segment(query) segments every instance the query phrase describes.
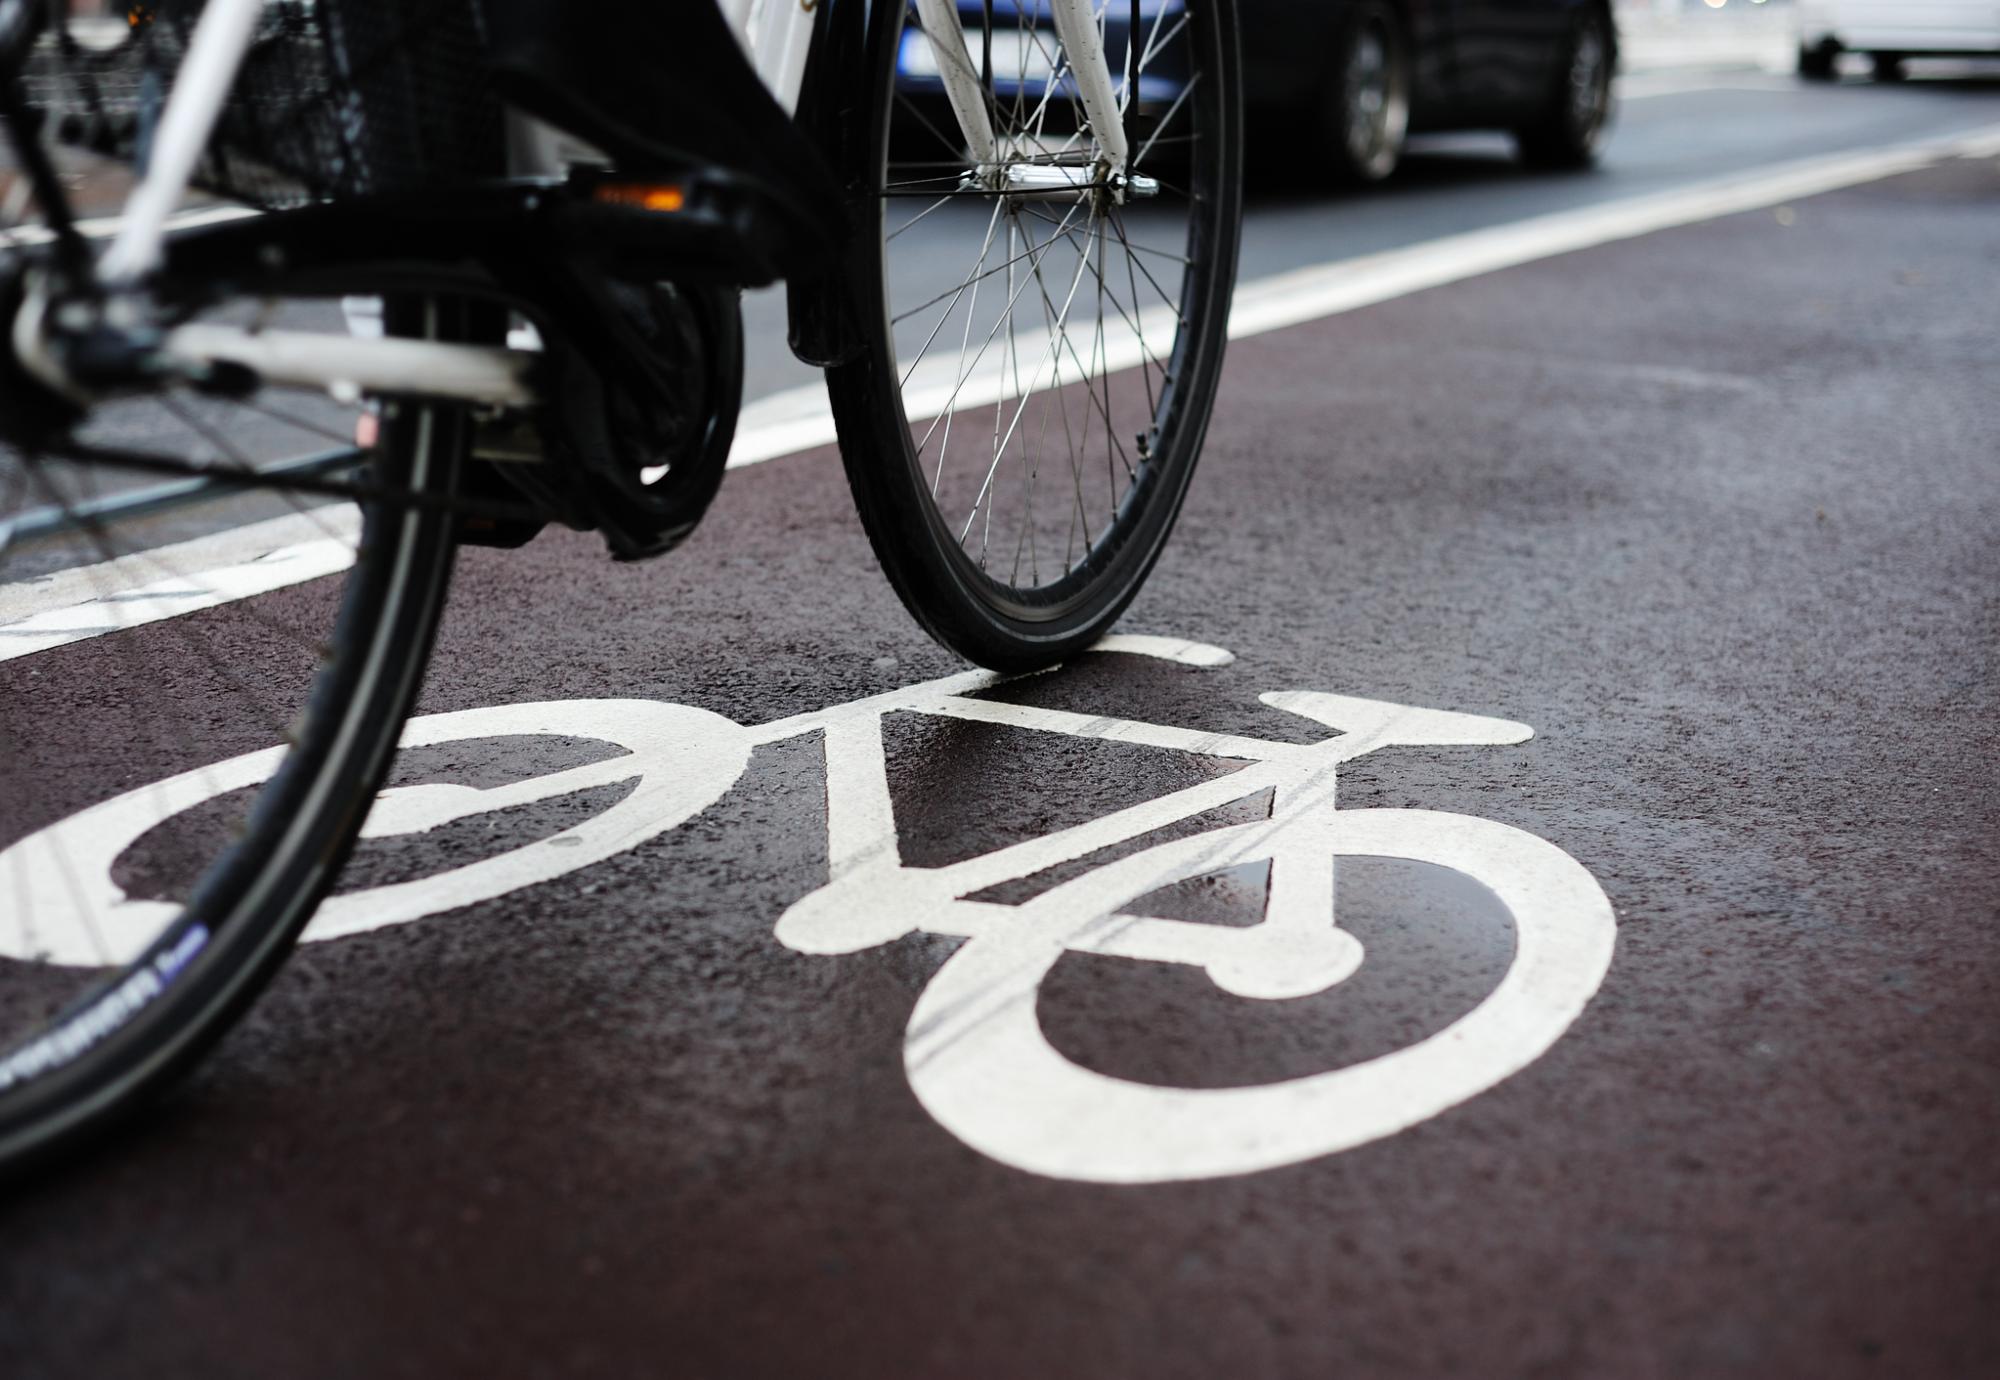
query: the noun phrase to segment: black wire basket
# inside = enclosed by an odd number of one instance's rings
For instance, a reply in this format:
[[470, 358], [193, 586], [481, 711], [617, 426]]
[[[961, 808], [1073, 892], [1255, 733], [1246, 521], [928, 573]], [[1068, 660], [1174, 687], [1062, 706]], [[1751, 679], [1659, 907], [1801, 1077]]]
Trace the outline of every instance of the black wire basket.
[[[269, 211], [330, 199], [424, 190], [500, 174], [505, 168], [504, 121], [484, 65], [483, 27], [476, 0], [266, 0], [255, 35], [194, 178], [195, 185], [218, 196]], [[164, 0], [99, 17], [70, 17], [62, 0], [52, 0], [59, 11], [40, 37], [25, 76], [26, 96], [58, 143], [142, 167], [202, 6], [201, 0]]]

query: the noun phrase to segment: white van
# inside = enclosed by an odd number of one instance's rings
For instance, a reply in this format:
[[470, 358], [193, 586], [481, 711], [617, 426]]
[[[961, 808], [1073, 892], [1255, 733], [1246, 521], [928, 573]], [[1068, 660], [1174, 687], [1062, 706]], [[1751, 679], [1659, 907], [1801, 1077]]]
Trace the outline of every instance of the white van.
[[1878, 79], [1895, 79], [1901, 75], [1903, 59], [1914, 56], [1967, 55], [2000, 55], [2000, 0], [1798, 0], [1800, 75], [1820, 80], [1833, 78], [1837, 58], [1842, 51], [1872, 54]]

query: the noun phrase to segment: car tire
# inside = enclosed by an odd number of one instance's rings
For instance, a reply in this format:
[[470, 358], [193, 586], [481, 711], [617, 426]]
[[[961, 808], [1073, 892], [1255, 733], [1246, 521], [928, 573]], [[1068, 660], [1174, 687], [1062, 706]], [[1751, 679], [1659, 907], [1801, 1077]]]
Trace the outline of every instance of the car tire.
[[1873, 54], [1873, 75], [1876, 80], [1882, 82], [1897, 82], [1903, 80], [1906, 74], [1905, 60], [1901, 54], [1889, 52], [1878, 52]]
[[1350, 186], [1385, 180], [1401, 162], [1410, 116], [1411, 67], [1408, 40], [1393, 9], [1377, 0], [1345, 7], [1336, 39], [1329, 77], [1323, 86], [1328, 95], [1317, 112], [1330, 180]]
[[1612, 77], [1615, 60], [1615, 40], [1607, 13], [1594, 7], [1578, 13], [1565, 39], [1552, 86], [1539, 119], [1514, 130], [1521, 160], [1533, 168], [1581, 170], [1594, 164], [1613, 115]]
[[1812, 45], [1801, 44], [1798, 50], [1797, 72], [1802, 79], [1821, 82], [1836, 80], [1838, 50], [1833, 44], [1824, 42]]

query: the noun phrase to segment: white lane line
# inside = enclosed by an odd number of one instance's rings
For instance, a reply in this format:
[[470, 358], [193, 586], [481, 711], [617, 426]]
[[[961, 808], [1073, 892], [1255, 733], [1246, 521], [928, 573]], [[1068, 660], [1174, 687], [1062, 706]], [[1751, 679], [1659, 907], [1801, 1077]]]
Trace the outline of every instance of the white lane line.
[[1643, 100], [1660, 97], [1714, 91], [1790, 92], [1798, 89], [1798, 80], [1794, 77], [1756, 69], [1686, 73], [1668, 71], [1635, 73], [1618, 77], [1616, 88], [1619, 101]]
[[[1849, 153], [1820, 156], [1719, 177], [1670, 191], [1568, 210], [1241, 283], [1234, 298], [1229, 335], [1239, 339], [1321, 319], [1427, 289], [1587, 248], [1874, 181], [1956, 158], [2000, 155], [2000, 124], [1958, 134]], [[339, 569], [325, 534], [314, 528], [271, 537], [268, 522], [45, 579], [0, 587], [0, 660], [285, 587]], [[728, 466], [738, 469], [831, 444], [837, 439], [824, 388], [815, 383], [754, 400], [743, 411]], [[911, 420], [926, 420], [946, 406], [956, 387], [961, 410], [1006, 399], [1016, 391], [997, 368], [982, 368], [959, 387], [952, 360], [922, 366], [911, 380]], [[1135, 366], [1141, 357], [1138, 332], [1107, 329], [1103, 348], [1112, 368]], [[1142, 317], [1141, 330], [1153, 335], [1154, 321]], [[178, 570], [193, 572], [169, 581], [162, 574]]]
[[135, 627], [283, 588], [347, 568], [359, 529], [358, 509], [344, 505], [262, 521], [205, 537], [0, 587], [0, 662], [108, 633]]
[[1412, 293], [1563, 254], [1808, 197], [1924, 168], [1954, 158], [2000, 153], [2000, 124], [1948, 139], [1923, 141], [1863, 152], [1819, 157], [1712, 179], [1690, 187], [1547, 215], [1437, 239], [1412, 249], [1392, 250], [1266, 278], [1240, 288], [1232, 306], [1230, 337], [1239, 338], [1327, 317]]
[[[1730, 174], [1668, 191], [1549, 214], [1238, 284], [1228, 334], [1238, 339], [1317, 320], [1452, 282], [1595, 246], [1869, 182], [1955, 158], [2000, 154], [2000, 124], [1965, 133], [1850, 153], [1821, 156]], [[835, 430], [823, 387], [815, 383], [768, 396], [746, 406], [728, 465], [736, 469], [834, 442]], [[910, 382], [910, 420], [928, 420], [945, 406], [953, 391], [952, 361], [927, 362]], [[991, 404], [1015, 393], [997, 365], [977, 371], [957, 397], [960, 411]], [[1107, 326], [1105, 347], [1114, 368], [1135, 366], [1141, 357], [1137, 332]], [[1140, 322], [1142, 330], [1158, 339], [1149, 313]], [[1038, 359], [1039, 341], [1022, 351]]]

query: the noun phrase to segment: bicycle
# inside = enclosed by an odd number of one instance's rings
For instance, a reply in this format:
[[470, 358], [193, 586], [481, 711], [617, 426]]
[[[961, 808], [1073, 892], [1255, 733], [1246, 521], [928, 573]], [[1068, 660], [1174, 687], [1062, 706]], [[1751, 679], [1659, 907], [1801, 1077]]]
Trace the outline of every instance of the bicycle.
[[[850, 954], [921, 932], [966, 940], [927, 983], [909, 1018], [903, 1059], [914, 1093], [934, 1119], [968, 1145], [1014, 1168], [1077, 1181], [1140, 1183], [1242, 1174], [1318, 1157], [1390, 1135], [1486, 1090], [1540, 1057], [1582, 1012], [1610, 965], [1616, 928], [1609, 900], [1588, 871], [1554, 844], [1495, 821], [1423, 809], [1335, 809], [1337, 766], [1388, 746], [1514, 745], [1533, 733], [1519, 722], [1314, 692], [1265, 692], [1262, 703], [1335, 731], [1308, 745], [1043, 708], [986, 696], [1009, 678], [973, 671], [750, 727], [687, 705], [611, 700], [518, 704], [424, 716], [407, 725], [406, 748], [513, 737], [603, 741], [625, 753], [484, 789], [435, 782], [385, 792], [367, 826], [373, 837], [415, 836], [475, 816], [632, 781], [622, 800], [555, 835], [420, 880], [334, 898], [306, 930], [306, 941], [330, 940], [465, 908], [600, 862], [684, 823], [737, 787], [756, 748], [817, 735], [825, 747], [828, 880], [778, 917], [776, 939], [803, 954]], [[1071, 951], [1200, 968], [1221, 991], [1249, 1000], [1284, 1000], [1328, 991], [1360, 968], [1361, 945], [1335, 922], [1337, 860], [1354, 855], [1414, 860], [1460, 872], [1492, 891], [1513, 918], [1516, 949], [1504, 977], [1472, 1010], [1422, 1041], [1347, 1067], [1272, 1084], [1195, 1089], [1139, 1083], [1081, 1066], [1041, 1032], [1036, 997], [1054, 963]], [[881, 730], [886, 716], [906, 714], [1138, 745], [1246, 764], [1232, 773], [942, 867], [909, 867], [901, 856]], [[35, 850], [68, 850], [89, 882], [60, 949], [87, 961], [91, 934], [127, 929], [123, 916], [150, 903], [125, 897], [113, 879], [114, 861], [143, 834], [216, 794], [266, 777], [279, 756], [269, 749], [121, 795], [0, 854], [0, 876], [31, 869]], [[1145, 909], [1144, 897], [1181, 881], [1257, 862], [1269, 867], [1261, 922], [1244, 928], [1164, 918]], [[1207, 669], [1230, 663], [1224, 649], [1158, 637], [1113, 634], [1094, 649]], [[1266, 817], [1146, 843], [1152, 837], [1270, 793]], [[1017, 905], [978, 898], [1000, 887], [1040, 883]], [[1142, 844], [1066, 878], [1051, 871]]]
[[[83, 781], [132, 781], [275, 741], [275, 768], [119, 864], [152, 901], [132, 934], [91, 936], [93, 964], [52, 961], [33, 944], [40, 890], [15, 892], [19, 952], [0, 971], [0, 1165], [42, 1154], [105, 1122], [190, 1066], [267, 980], [344, 865], [419, 690], [459, 545], [519, 546], [549, 524], [599, 533], [615, 560], [662, 555], [692, 532], [720, 485], [744, 388], [740, 289], [786, 281], [793, 352], [824, 369], [849, 485], [884, 571], [918, 623], [972, 661], [1009, 670], [1051, 664], [1098, 639], [1138, 591], [1177, 516], [1214, 402], [1235, 268], [1241, 156], [1234, 0], [842, 0], [554, 6], [517, 0], [163, 0], [100, 23], [30, 0], [0, 8], [0, 108], [17, 162], [0, 207], [40, 218], [6, 237], [0, 279], [0, 434], [12, 449], [0, 474], [1, 846], [26, 838], [85, 802]], [[93, 220], [92, 190], [128, 164], [138, 173], [117, 215]]]

